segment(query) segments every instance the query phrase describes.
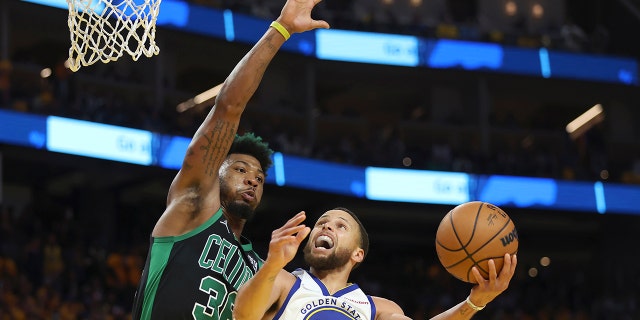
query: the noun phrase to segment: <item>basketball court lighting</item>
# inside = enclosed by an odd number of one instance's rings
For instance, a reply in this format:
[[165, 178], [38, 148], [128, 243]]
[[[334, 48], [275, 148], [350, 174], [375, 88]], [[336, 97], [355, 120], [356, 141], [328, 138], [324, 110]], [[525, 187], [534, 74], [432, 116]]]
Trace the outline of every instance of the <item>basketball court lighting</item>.
[[566, 131], [570, 136], [573, 139], [577, 138], [586, 131], [604, 120], [604, 114], [603, 109], [601, 104], [597, 104], [572, 121], [566, 126]]
[[51, 76], [52, 74], [52, 69], [50, 68], [45, 68], [41, 70], [40, 73], [41, 78], [47, 78]]
[[196, 106], [202, 104], [211, 100], [215, 98], [219, 93], [223, 83], [221, 83], [199, 94], [192, 98], [177, 105], [176, 110], [179, 112], [183, 112]]

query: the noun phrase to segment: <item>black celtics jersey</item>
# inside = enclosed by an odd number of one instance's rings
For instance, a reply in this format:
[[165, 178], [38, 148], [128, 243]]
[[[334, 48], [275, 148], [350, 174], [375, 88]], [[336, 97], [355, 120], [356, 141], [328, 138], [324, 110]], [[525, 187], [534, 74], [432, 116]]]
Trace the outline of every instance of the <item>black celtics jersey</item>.
[[134, 300], [133, 319], [232, 319], [232, 309], [238, 288], [255, 274], [263, 262], [253, 250], [251, 243], [245, 240], [241, 245], [227, 225], [227, 221], [220, 209], [205, 223], [187, 234], [174, 237], [153, 237], [140, 284]]

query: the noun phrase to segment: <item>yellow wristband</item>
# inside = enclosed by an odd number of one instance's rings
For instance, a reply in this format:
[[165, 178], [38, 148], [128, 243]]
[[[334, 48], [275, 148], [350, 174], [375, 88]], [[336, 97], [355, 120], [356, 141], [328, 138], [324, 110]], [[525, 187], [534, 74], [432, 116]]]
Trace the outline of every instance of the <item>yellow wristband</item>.
[[470, 297], [467, 297], [466, 300], [467, 305], [471, 308], [476, 311], [479, 311], [485, 308], [487, 306], [477, 306], [473, 303], [470, 301]]
[[289, 39], [290, 38], [290, 34], [285, 27], [280, 24], [279, 22], [275, 21], [273, 21], [270, 25], [270, 27], [272, 27], [275, 29], [284, 37], [285, 41]]

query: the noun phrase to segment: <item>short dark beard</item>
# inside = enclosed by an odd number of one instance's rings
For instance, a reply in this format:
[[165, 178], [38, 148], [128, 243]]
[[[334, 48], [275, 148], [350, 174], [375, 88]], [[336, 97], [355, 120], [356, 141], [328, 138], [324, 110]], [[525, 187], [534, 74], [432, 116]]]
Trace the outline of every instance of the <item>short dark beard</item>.
[[234, 202], [224, 204], [225, 212], [230, 215], [238, 218], [247, 220], [248, 221], [252, 220], [255, 215], [255, 210], [251, 208], [249, 204], [239, 201], [232, 201]]
[[336, 250], [327, 257], [318, 257], [311, 255], [311, 249], [313, 245], [311, 242], [308, 242], [303, 251], [304, 255], [304, 259], [307, 264], [311, 267], [317, 270], [332, 270], [342, 266], [346, 265], [349, 260], [351, 256], [351, 252], [345, 248]]
[[[220, 188], [221, 204], [225, 211], [225, 213], [231, 216], [249, 221], [253, 218], [255, 214], [255, 210], [246, 202], [233, 199], [233, 193], [232, 189], [228, 186], [224, 179], [220, 178]], [[227, 201], [226, 198], [232, 198], [232, 201]]]

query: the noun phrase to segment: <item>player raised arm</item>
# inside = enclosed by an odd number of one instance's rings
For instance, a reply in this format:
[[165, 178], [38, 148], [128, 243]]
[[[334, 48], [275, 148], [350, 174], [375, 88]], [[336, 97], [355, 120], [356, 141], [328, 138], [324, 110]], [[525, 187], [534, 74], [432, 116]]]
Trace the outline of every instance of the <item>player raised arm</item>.
[[182, 234], [193, 229], [209, 217], [204, 212], [214, 213], [220, 206], [218, 173], [236, 134], [241, 115], [246, 105], [255, 92], [269, 64], [290, 33], [302, 32], [317, 28], [329, 28], [328, 22], [311, 19], [311, 10], [320, 0], [288, 0], [284, 6], [275, 26], [268, 29], [262, 37], [234, 68], [224, 83], [212, 109], [198, 129], [189, 145], [181, 168], [171, 185], [167, 200], [167, 208], [153, 230], [153, 236], [169, 236]]
[[246, 283], [240, 288], [236, 297], [233, 315], [234, 320], [256, 320], [265, 318], [269, 319], [274, 315], [267, 312], [271, 309], [274, 313], [281, 306], [295, 280], [293, 275], [283, 269], [295, 256], [300, 244], [309, 234], [310, 228], [301, 224], [306, 218], [305, 212], [300, 212], [280, 228], [273, 231], [266, 261], [258, 272]]

